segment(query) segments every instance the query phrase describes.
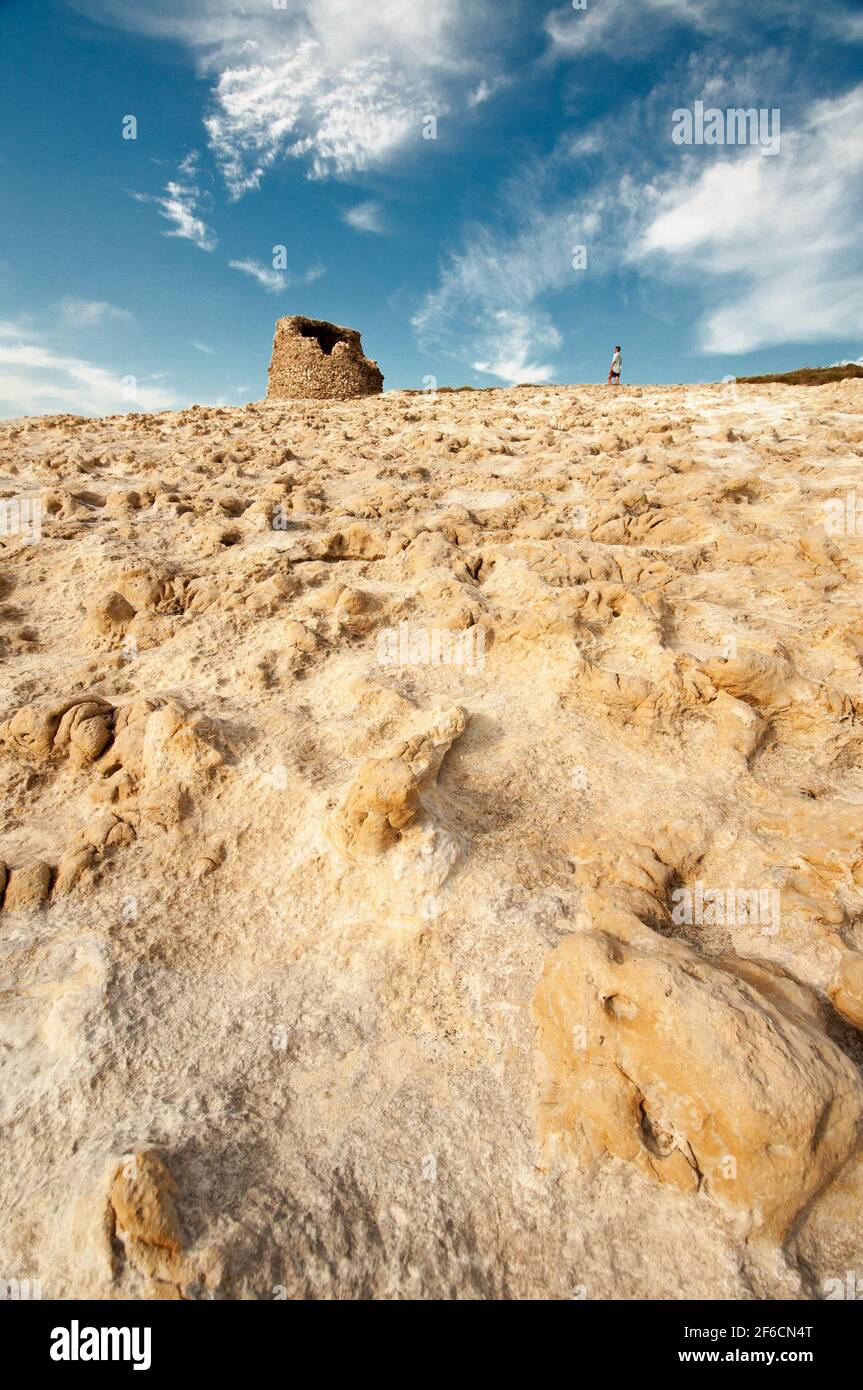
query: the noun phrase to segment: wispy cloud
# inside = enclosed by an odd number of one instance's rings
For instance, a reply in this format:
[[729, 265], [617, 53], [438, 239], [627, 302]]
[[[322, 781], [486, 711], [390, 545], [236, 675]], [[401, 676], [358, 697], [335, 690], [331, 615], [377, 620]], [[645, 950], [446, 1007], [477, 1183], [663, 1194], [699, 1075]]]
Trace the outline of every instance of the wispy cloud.
[[201, 190], [196, 179], [197, 171], [197, 155], [193, 152], [184, 159], [179, 168], [179, 177], [167, 183], [161, 195], [131, 194], [137, 201], [154, 204], [159, 210], [159, 214], [172, 225], [163, 235], [188, 240], [204, 251], [213, 252], [218, 244], [215, 234], [200, 215], [199, 204], [208, 202], [208, 196]]
[[643, 270], [655, 269], [692, 286], [705, 305], [701, 315], [700, 346], [711, 352], [743, 352], [776, 343], [863, 335], [863, 281], [860, 274], [860, 227], [863, 222], [863, 145], [858, 137], [863, 119], [863, 84], [840, 97], [815, 103], [798, 129], [783, 133], [780, 155], [766, 160], [755, 150], [742, 151], [643, 190], [642, 230], [633, 238], [630, 256]]
[[229, 261], [229, 266], [255, 279], [267, 293], [277, 294], [294, 285], [311, 283], [321, 277], [325, 272], [325, 268], [320, 264], [316, 264], [300, 275], [294, 275], [284, 270], [263, 264], [250, 258]]
[[115, 23], [184, 42], [197, 56], [201, 70], [215, 78], [205, 123], [210, 144], [233, 199], [258, 186], [268, 169], [279, 159], [303, 159], [311, 178], [344, 177], [386, 164], [412, 145], [422, 149], [422, 120], [464, 106], [482, 76], [490, 87], [496, 81], [497, 7], [489, 0], [380, 0], [372, 5], [350, 0], [286, 0], [278, 9], [264, 4], [242, 10], [229, 0], [157, 0], [146, 6], [130, 6], [122, 0], [77, 0], [83, 7]]
[[491, 311], [486, 321], [486, 336], [493, 355], [489, 360], [478, 360], [472, 363], [474, 370], [512, 383], [527, 382], [537, 383], [549, 381], [554, 375], [554, 363], [531, 360], [539, 353], [554, 353], [562, 345], [562, 337], [552, 322], [545, 316], [536, 312], [516, 312], [508, 310]]
[[280, 157], [307, 158], [311, 178], [344, 177], [382, 165], [413, 138], [419, 148], [424, 114], [445, 111], [446, 103], [417, 78], [409, 85], [400, 84], [388, 57], [358, 57], [339, 70], [332, 67], [321, 44], [310, 40], [262, 63], [226, 69], [219, 77], [214, 92], [214, 109], [205, 121], [210, 142], [232, 197], [236, 198], [259, 185], [266, 170]]
[[474, 89], [468, 92], [467, 99], [468, 108], [478, 107], [491, 98], [495, 93], [509, 84], [510, 79], [505, 75], [488, 78], [483, 77]]
[[630, 0], [591, 0], [580, 9], [571, 4], [551, 11], [544, 24], [551, 43], [553, 56], [574, 57], [601, 50], [606, 58], [641, 57], [660, 44], [676, 30], [687, 30], [716, 38], [753, 31], [787, 33], [791, 25], [822, 29], [829, 26], [832, 37], [853, 43], [861, 37], [861, 19], [841, 0], [821, 0], [817, 7], [808, 0], [760, 0], [757, 6], [749, 0], [640, 0], [637, 5]]
[[78, 299], [67, 297], [62, 302], [60, 307], [64, 320], [72, 326], [80, 328], [98, 326], [109, 321], [129, 321], [134, 317], [129, 311], [114, 305], [107, 301]]
[[836, 38], [848, 43], [863, 43], [863, 14], [857, 12], [851, 13], [846, 11], [842, 13], [830, 15], [830, 28], [832, 37]]
[[133, 374], [123, 368], [112, 371], [78, 357], [59, 353], [35, 339], [32, 333], [8, 323], [0, 326], [0, 408], [4, 417], [44, 413], [73, 413], [98, 415], [131, 411], [165, 409], [177, 404], [177, 398], [161, 389], [136, 380]]
[[[437, 285], [427, 293], [412, 321], [421, 347], [508, 380], [549, 380], [561, 341], [557, 299], [622, 268], [649, 281], [666, 277], [686, 288], [689, 316], [705, 351], [742, 353], [773, 344], [847, 338], [854, 343], [863, 333], [863, 289], [859, 230], [863, 217], [863, 88], [803, 108], [795, 123], [783, 122], [781, 151], [771, 159], [754, 149], [686, 151], [672, 144], [669, 134], [674, 93], [687, 75], [694, 89], [718, 104], [753, 104], [752, 94], [786, 69], [783, 53], [772, 51], [731, 64], [723, 59], [690, 60], [687, 69], [667, 74], [646, 99], [614, 112], [616, 172], [608, 170], [608, 124], [595, 125], [575, 142], [563, 137], [551, 155], [516, 170], [495, 222], [466, 228], [458, 248], [442, 261]], [[575, 155], [596, 176], [577, 203], [564, 195]], [[576, 274], [570, 256], [577, 245], [584, 245], [589, 274]], [[649, 165], [637, 137], [640, 129], [649, 131], [653, 156]]]
[[574, 246], [586, 244], [599, 229], [602, 209], [601, 197], [595, 194], [591, 207], [582, 215], [570, 201], [547, 198], [542, 185], [532, 186], [527, 175], [515, 192], [516, 222], [498, 228], [476, 225], [466, 231], [461, 248], [447, 258], [441, 268], [437, 286], [427, 294], [412, 321], [420, 346], [428, 352], [441, 352], [479, 371], [513, 382], [550, 380], [555, 372], [554, 355], [562, 345], [562, 337], [544, 301], [547, 296], [579, 284], [579, 276], [572, 266]]
[[229, 261], [229, 266], [255, 279], [267, 293], [274, 294], [284, 291], [288, 286], [289, 280], [285, 271], [264, 265], [247, 257], [247, 259]]
[[190, 345], [197, 350], [205, 354], [210, 355], [214, 355], [214, 349], [200, 342], [192, 340], [190, 341]]
[[368, 199], [343, 213], [343, 220], [356, 230], [369, 233], [383, 234], [386, 229], [384, 224], [382, 207], [377, 203]]

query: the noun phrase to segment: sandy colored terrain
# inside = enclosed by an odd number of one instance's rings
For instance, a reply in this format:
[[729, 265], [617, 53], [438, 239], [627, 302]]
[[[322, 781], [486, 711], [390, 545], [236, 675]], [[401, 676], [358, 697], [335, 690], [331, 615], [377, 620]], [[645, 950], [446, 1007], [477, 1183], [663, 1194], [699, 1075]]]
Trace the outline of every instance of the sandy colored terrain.
[[533, 388], [110, 417], [30, 419], [0, 425], [0, 472], [5, 503], [41, 498], [41, 534], [0, 537], [0, 858], [9, 869], [0, 921], [0, 1278], [40, 1278], [44, 1297], [813, 1298], [863, 1270], [863, 1045], [863, 487], [853, 514], [863, 455], [863, 383], [817, 387]]

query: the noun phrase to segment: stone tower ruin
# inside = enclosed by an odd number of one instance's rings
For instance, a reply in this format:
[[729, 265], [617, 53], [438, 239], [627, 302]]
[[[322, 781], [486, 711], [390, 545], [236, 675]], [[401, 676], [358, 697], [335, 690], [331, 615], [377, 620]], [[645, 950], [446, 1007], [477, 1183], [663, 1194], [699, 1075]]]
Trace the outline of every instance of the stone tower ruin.
[[268, 378], [267, 399], [311, 398], [318, 399], [345, 399], [381, 393], [383, 385], [383, 376], [376, 363], [363, 355], [360, 333], [353, 329], [301, 316], [289, 316], [277, 320]]

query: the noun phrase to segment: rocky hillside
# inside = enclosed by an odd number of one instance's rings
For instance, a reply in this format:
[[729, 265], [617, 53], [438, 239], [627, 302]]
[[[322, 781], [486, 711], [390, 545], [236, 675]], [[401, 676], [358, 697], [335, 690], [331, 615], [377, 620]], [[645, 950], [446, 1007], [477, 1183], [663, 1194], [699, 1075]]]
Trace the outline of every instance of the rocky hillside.
[[862, 384], [813, 387], [541, 388], [190, 410], [172, 414], [17, 420], [0, 425], [0, 855], [5, 892], [0, 913], [0, 1273], [40, 1279], [45, 1297], [816, 1298], [863, 1263], [863, 1045], [863, 618]]

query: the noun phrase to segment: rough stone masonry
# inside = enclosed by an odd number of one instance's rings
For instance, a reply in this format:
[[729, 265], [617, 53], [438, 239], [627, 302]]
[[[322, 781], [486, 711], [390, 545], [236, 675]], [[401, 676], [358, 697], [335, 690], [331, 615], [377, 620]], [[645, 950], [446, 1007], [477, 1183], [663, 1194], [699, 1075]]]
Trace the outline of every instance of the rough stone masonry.
[[324, 399], [346, 399], [381, 393], [384, 379], [376, 363], [363, 355], [360, 333], [353, 329], [301, 316], [288, 316], [277, 321], [268, 378], [267, 399], [307, 398]]

